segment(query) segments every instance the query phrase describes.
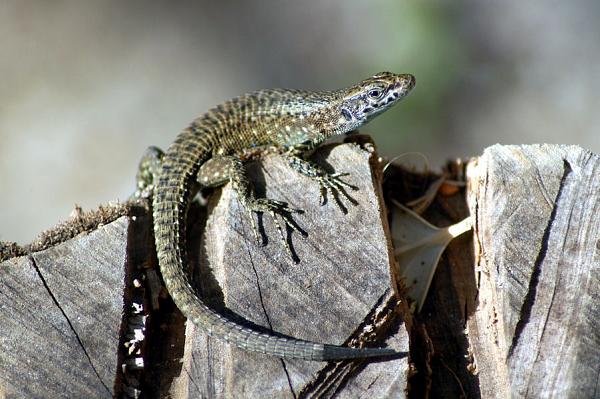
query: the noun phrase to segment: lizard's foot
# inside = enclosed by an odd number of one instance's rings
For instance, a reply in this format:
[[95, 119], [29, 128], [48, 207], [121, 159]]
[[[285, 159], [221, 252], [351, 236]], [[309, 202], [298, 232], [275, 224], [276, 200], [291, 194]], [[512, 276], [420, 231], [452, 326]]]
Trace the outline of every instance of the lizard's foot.
[[340, 194], [344, 196], [348, 201], [354, 205], [358, 205], [358, 202], [348, 194], [347, 189], [358, 190], [358, 187], [349, 184], [343, 181], [340, 177], [348, 176], [350, 173], [337, 173], [331, 174], [323, 173], [314, 177], [318, 182], [320, 186], [320, 204], [324, 206], [327, 202], [327, 194], [330, 192], [339, 209], [345, 214], [349, 211], [340, 199]]
[[348, 201], [354, 205], [359, 203], [349, 195], [347, 189], [358, 190], [358, 188], [343, 181], [340, 177], [348, 176], [348, 173], [335, 173], [331, 174], [327, 172], [318, 165], [311, 161], [304, 159], [292, 153], [287, 155], [288, 162], [291, 167], [300, 173], [318, 182], [320, 186], [320, 201], [321, 205], [327, 204], [327, 193], [330, 192], [339, 209], [344, 213], [348, 212], [347, 208], [341, 201], [340, 196], [344, 196]]
[[164, 155], [163, 151], [157, 147], [151, 146], [145, 152], [140, 161], [136, 178], [136, 190], [129, 198], [129, 200], [134, 200], [142, 198], [149, 198], [152, 194], [154, 187], [154, 181], [161, 167], [163, 155]]
[[[303, 214], [303, 210], [292, 208], [285, 202], [264, 198], [254, 198], [245, 205], [250, 214], [250, 219], [252, 224], [252, 228], [257, 242], [260, 243], [259, 234], [261, 233], [255, 221], [253, 213], [263, 214], [268, 213], [271, 217], [279, 233], [282, 242], [288, 253], [295, 262], [298, 262], [298, 258], [293, 251], [290, 245], [288, 238], [284, 232], [282, 225], [279, 220], [278, 215], [283, 221], [286, 229], [286, 233], [291, 230], [297, 232], [304, 237], [307, 237], [307, 233], [299, 227], [292, 217], [293, 214]], [[263, 239], [263, 245], [266, 243]]]

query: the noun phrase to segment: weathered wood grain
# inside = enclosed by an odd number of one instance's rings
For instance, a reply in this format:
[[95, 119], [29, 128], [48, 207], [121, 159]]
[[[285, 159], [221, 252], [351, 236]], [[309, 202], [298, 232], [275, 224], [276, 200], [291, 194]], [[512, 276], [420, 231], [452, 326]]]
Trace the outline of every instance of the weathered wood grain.
[[123, 217], [110, 224], [45, 250], [0, 263], [0, 398], [41, 398], [112, 397], [118, 365], [117, 356], [123, 308], [128, 219]]
[[[327, 147], [315, 154], [321, 164], [328, 163], [337, 171], [349, 171], [347, 181], [361, 189], [348, 192], [360, 205], [349, 205], [346, 216], [332, 202], [319, 207], [317, 184], [291, 171], [280, 157], [272, 156], [249, 166], [260, 195], [280, 199], [307, 212], [294, 218], [310, 236], [291, 233], [291, 243], [301, 262], [293, 263], [282, 247], [279, 236], [268, 214], [262, 218], [268, 246], [255, 244], [249, 218], [228, 186], [211, 196], [206, 233], [196, 205], [190, 213], [190, 263], [198, 288], [213, 306], [264, 328], [307, 339], [337, 344], [375, 339], [375, 346], [388, 345], [400, 351], [409, 351], [407, 328], [410, 332], [411, 365], [405, 357], [386, 361], [328, 363], [288, 361], [242, 351], [210, 338], [190, 324], [184, 328], [182, 317], [169, 301], [152, 266], [153, 247], [148, 239], [150, 219], [146, 213], [137, 223], [146, 227], [132, 230], [132, 219], [122, 218], [104, 226], [96, 227], [129, 210], [121, 207], [66, 225], [23, 250], [39, 249], [31, 254], [0, 263], [0, 397], [106, 397], [140, 388], [146, 397], [399, 397], [438, 397], [599, 397], [600, 353], [600, 157], [573, 146], [494, 146], [469, 164], [467, 198], [474, 221], [474, 259], [468, 236], [451, 244], [442, 259], [421, 314], [412, 317], [403, 301], [399, 305], [390, 289], [390, 260], [386, 216], [379, 189], [380, 176], [372, 153], [351, 145]], [[144, 266], [139, 279], [148, 320], [147, 345], [142, 352], [146, 368], [116, 381], [119, 335], [123, 335], [124, 284], [132, 264]], [[459, 194], [437, 197], [424, 216], [438, 225], [448, 225], [464, 216], [464, 198]], [[388, 181], [406, 182], [406, 176], [388, 175]], [[7, 257], [16, 252], [10, 248], [3, 252]], [[417, 184], [425, 191], [428, 180]]]
[[[379, 191], [378, 176], [371, 170], [372, 154], [353, 144], [323, 148], [317, 155], [323, 165], [325, 160], [337, 171], [351, 172], [346, 181], [360, 188], [349, 193], [360, 205], [354, 206], [344, 199], [349, 211], [345, 216], [330, 198], [326, 206], [319, 206], [319, 188], [316, 183], [295, 173], [277, 156], [267, 157], [262, 164], [255, 163], [250, 168], [253, 181], [258, 182], [259, 195], [286, 201], [293, 206], [306, 210], [305, 214], [295, 217], [299, 225], [309, 233], [305, 240], [297, 232], [291, 235], [293, 247], [301, 261], [295, 265], [282, 247], [278, 233], [268, 215], [264, 215], [264, 226], [269, 242], [267, 246], [258, 246], [253, 237], [249, 218], [228, 185], [210, 204], [210, 215], [200, 250], [207, 266], [198, 280], [200, 288], [215, 307], [223, 308], [268, 329], [304, 339], [341, 345], [356, 332], [367, 332], [367, 336], [380, 332], [383, 343], [401, 351], [408, 351], [407, 332], [397, 319], [394, 296], [390, 288], [390, 252], [386, 231], [385, 213]], [[296, 360], [284, 360], [245, 352], [207, 336], [188, 324], [183, 370], [171, 390], [175, 398], [220, 397], [356, 397], [368, 395], [374, 397], [403, 397], [406, 386], [407, 359], [334, 364]], [[369, 332], [370, 316], [376, 317], [374, 332]]]
[[468, 323], [468, 330], [479, 374], [482, 397], [507, 398], [542, 397], [565, 398], [600, 398], [600, 157], [577, 147], [545, 145], [519, 146], [497, 146], [486, 149], [482, 157], [471, 163], [468, 170], [470, 208], [476, 219], [475, 251], [477, 276], [479, 281], [479, 307]]

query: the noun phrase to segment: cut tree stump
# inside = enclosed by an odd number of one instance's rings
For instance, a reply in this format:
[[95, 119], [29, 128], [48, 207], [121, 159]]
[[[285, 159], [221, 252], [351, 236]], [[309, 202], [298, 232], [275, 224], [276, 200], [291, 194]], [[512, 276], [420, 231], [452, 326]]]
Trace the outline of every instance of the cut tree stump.
[[[258, 183], [259, 195], [284, 201], [307, 212], [294, 218], [308, 233], [307, 239], [296, 233], [291, 235], [292, 248], [301, 262], [295, 263], [285, 249], [276, 228], [268, 215], [264, 215], [264, 228], [269, 241], [265, 247], [257, 244], [247, 215], [229, 185], [209, 203], [209, 215], [204, 239], [200, 244], [201, 264], [211, 267], [199, 279], [199, 288], [211, 298], [213, 307], [227, 309], [269, 330], [308, 340], [340, 345], [349, 340], [360, 345], [363, 338], [382, 336], [373, 346], [389, 346], [401, 352], [408, 352], [408, 335], [404, 328], [387, 338], [389, 329], [398, 330], [396, 302], [390, 283], [391, 254], [386, 233], [387, 225], [377, 169], [372, 172], [373, 152], [364, 150], [353, 144], [322, 148], [316, 157], [321, 165], [329, 164], [337, 171], [348, 172], [347, 182], [360, 188], [347, 192], [359, 205], [353, 205], [344, 197], [339, 198], [349, 209], [345, 215], [330, 197], [326, 206], [319, 206], [319, 186], [313, 181], [294, 172], [280, 156], [267, 156], [261, 164], [253, 162], [248, 169], [252, 180]], [[368, 395], [381, 396], [395, 386], [399, 395], [403, 395], [408, 367], [407, 357], [383, 361], [327, 363], [298, 360], [286, 360], [245, 352], [220, 341], [206, 336], [204, 332], [188, 323], [183, 371], [171, 391], [174, 398], [203, 397], [298, 397], [336, 396], [342, 398]]]
[[[411, 315], [400, 282], [389, 279], [397, 273], [390, 246], [386, 209], [382, 197], [406, 201], [422, 195], [436, 177], [390, 167], [381, 192], [381, 166], [369, 142], [358, 136], [363, 145], [326, 146], [315, 154], [320, 163], [350, 174], [345, 180], [360, 189], [348, 191], [356, 206], [341, 198], [349, 213], [343, 214], [330, 196], [325, 206], [319, 206], [319, 185], [290, 170], [282, 159], [274, 155], [248, 165], [259, 194], [285, 201], [307, 212], [293, 217], [308, 234], [307, 239], [295, 232], [287, 237], [300, 263], [291, 261], [268, 214], [259, 219], [266, 245], [256, 244], [249, 217], [228, 185], [209, 198], [208, 210], [195, 205], [190, 209], [188, 235], [191, 273], [207, 303], [241, 323], [305, 339], [336, 344], [387, 346], [411, 355], [394, 359], [327, 363], [286, 360], [248, 353], [209, 337], [184, 319], [162, 288], [150, 235], [151, 223], [148, 208], [115, 207], [76, 217], [25, 248], [0, 242], [0, 271], [0, 397], [134, 397], [142, 392], [144, 397], [202, 398], [207, 397], [450, 397], [561, 397], [600, 397], [600, 217], [598, 156], [572, 146], [493, 146], [466, 166], [467, 193], [442, 188], [423, 216], [441, 227], [457, 222], [471, 211], [475, 233], [451, 242], [439, 265], [421, 314]], [[453, 163], [445, 173], [448, 179], [463, 180], [464, 165]], [[132, 306], [144, 314], [130, 315]]]
[[600, 398], [600, 157], [575, 146], [536, 145], [528, 146], [504, 146], [496, 145], [486, 150], [483, 156], [468, 166], [468, 201], [477, 226], [475, 238], [476, 271], [479, 282], [479, 306], [467, 326], [479, 375], [482, 397], [497, 397]]
[[128, 218], [122, 217], [110, 224], [99, 228], [89, 234], [30, 255], [14, 258], [0, 264], [0, 398], [39, 398], [112, 397], [117, 370], [120, 329], [122, 325]]
[[124, 205], [111, 205], [86, 214], [77, 209], [71, 219], [43, 233], [24, 249], [12, 243], [0, 243], [0, 256], [20, 255], [0, 262], [0, 398], [108, 398], [122, 395], [127, 386], [134, 383], [129, 376], [124, 378], [121, 366], [135, 360], [135, 354], [126, 357], [123, 344], [131, 332], [125, 328], [124, 318], [128, 318], [132, 329], [139, 317], [130, 311], [136, 290], [125, 286], [132, 284], [132, 266], [145, 263], [148, 248], [150, 221], [147, 208]]

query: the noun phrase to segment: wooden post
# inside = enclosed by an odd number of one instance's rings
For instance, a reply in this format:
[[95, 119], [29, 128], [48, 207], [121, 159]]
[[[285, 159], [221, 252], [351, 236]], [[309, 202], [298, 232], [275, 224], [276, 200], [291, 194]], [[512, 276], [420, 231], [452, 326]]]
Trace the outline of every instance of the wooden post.
[[533, 397], [584, 398], [599, 397], [600, 369], [600, 157], [578, 147], [549, 145], [511, 146], [496, 145], [486, 150], [482, 157], [470, 164], [468, 172], [470, 210], [475, 218], [475, 271], [479, 284], [478, 309], [468, 321], [468, 331], [479, 374], [482, 397]]
[[[300, 263], [291, 262], [268, 215], [261, 219], [268, 245], [257, 245], [247, 215], [227, 185], [209, 199], [208, 220], [198, 205], [190, 210], [189, 244], [191, 273], [209, 304], [245, 323], [310, 340], [392, 347], [411, 355], [387, 361], [324, 363], [289, 361], [243, 352], [208, 336], [184, 319], [161, 287], [150, 236], [151, 224], [148, 210], [118, 206], [75, 218], [29, 246], [1, 245], [0, 253], [0, 341], [0, 397], [134, 397], [141, 392], [147, 397], [382, 397], [595, 397], [600, 376], [600, 172], [599, 157], [574, 146], [493, 146], [466, 166], [467, 191], [438, 194], [424, 216], [437, 225], [449, 225], [472, 213], [474, 232], [451, 243], [440, 263], [421, 313], [412, 316], [406, 299], [394, 296], [393, 286], [402, 294], [402, 282], [390, 281], [396, 269], [391, 254], [385, 201], [420, 196], [434, 178], [396, 169], [386, 174], [383, 195], [381, 166], [370, 143], [326, 147], [315, 154], [321, 164], [329, 164], [337, 171], [350, 172], [347, 181], [360, 189], [348, 193], [359, 203], [343, 215], [330, 197], [326, 206], [318, 206], [318, 185], [291, 171], [277, 155], [248, 166], [261, 194], [307, 210], [294, 218], [310, 236], [290, 235]], [[454, 164], [446, 176], [458, 180], [463, 169]], [[131, 344], [142, 331], [144, 342]], [[131, 315], [131, 306], [143, 313]]]

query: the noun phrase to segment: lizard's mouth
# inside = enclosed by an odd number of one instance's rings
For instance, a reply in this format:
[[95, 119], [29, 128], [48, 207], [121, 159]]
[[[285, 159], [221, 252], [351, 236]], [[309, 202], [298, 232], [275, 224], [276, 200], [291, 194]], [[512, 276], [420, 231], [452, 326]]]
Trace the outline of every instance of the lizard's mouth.
[[416, 84], [416, 80], [414, 76], [410, 74], [403, 74], [399, 75], [397, 80], [393, 87], [393, 90], [399, 93], [399, 97], [404, 97], [410, 93]]

